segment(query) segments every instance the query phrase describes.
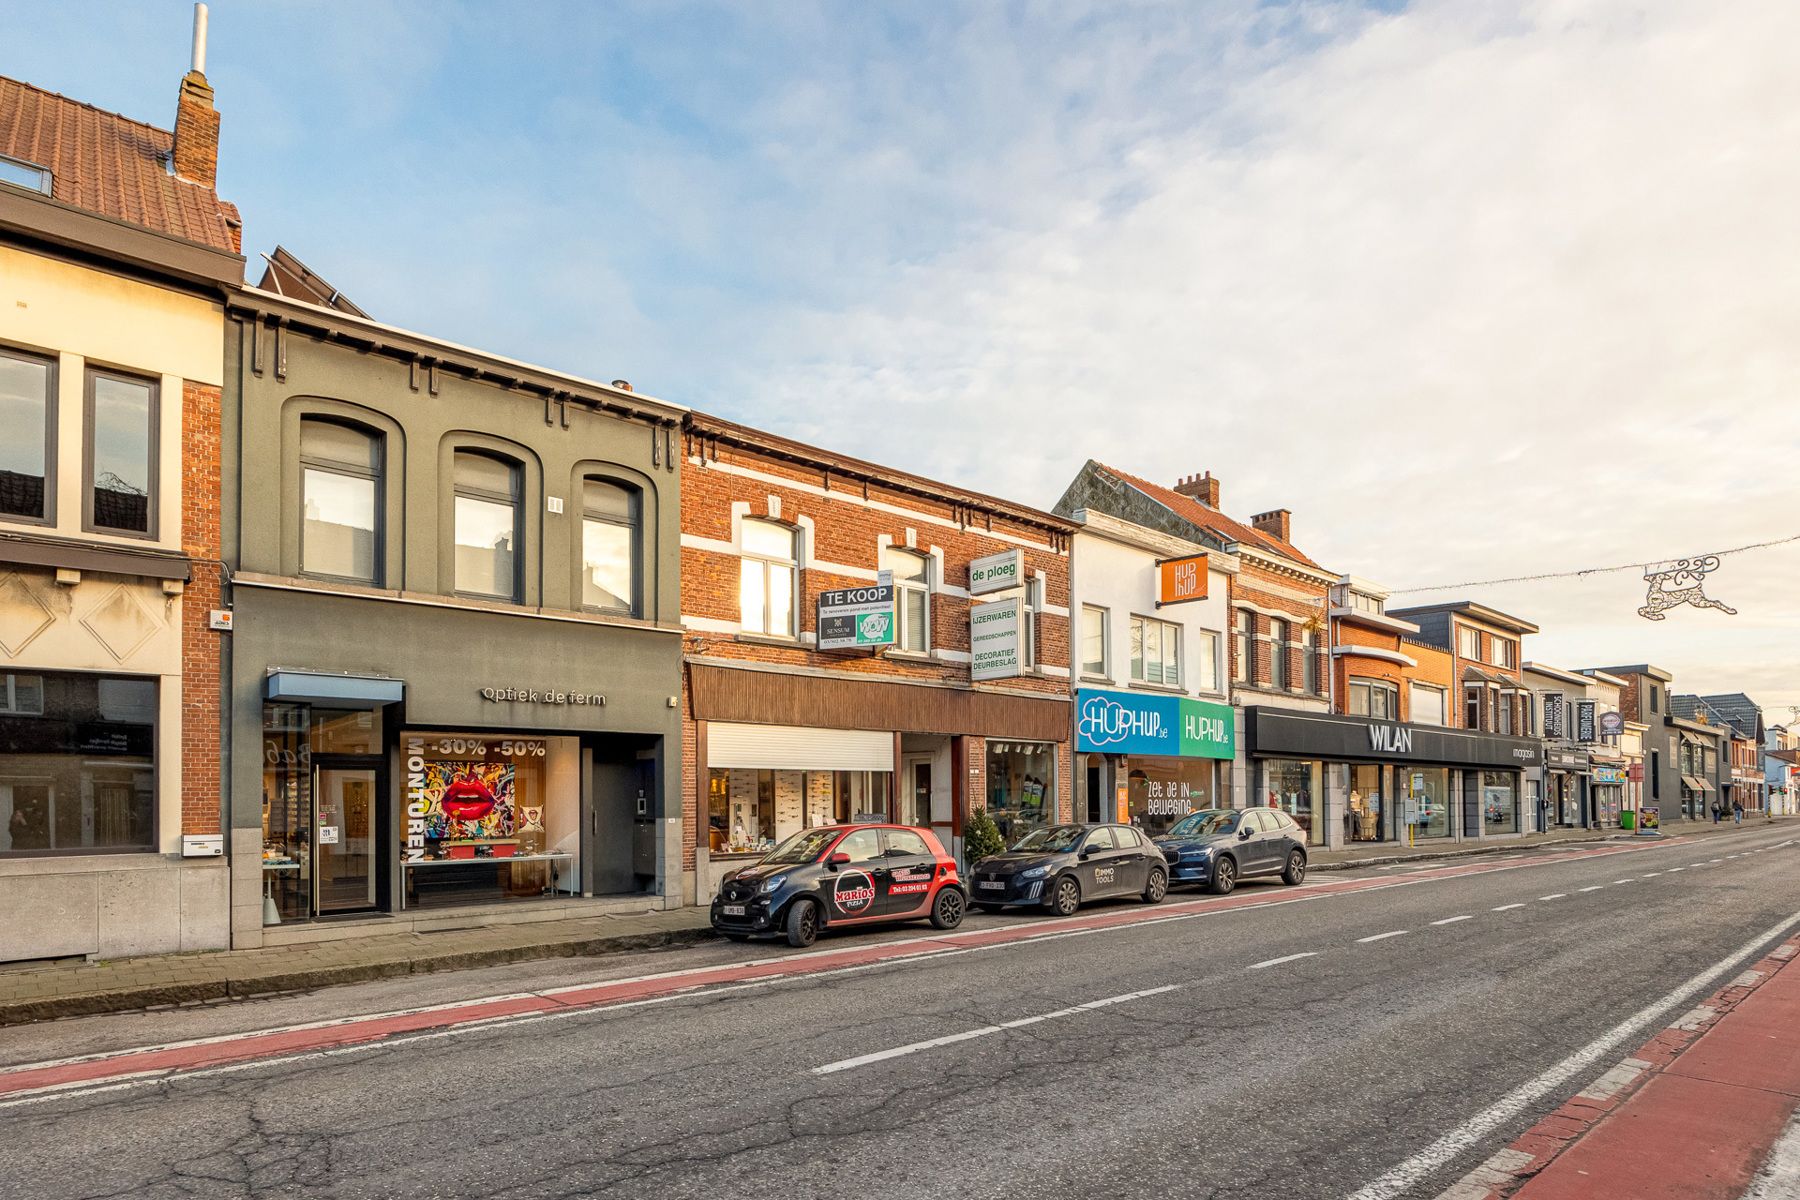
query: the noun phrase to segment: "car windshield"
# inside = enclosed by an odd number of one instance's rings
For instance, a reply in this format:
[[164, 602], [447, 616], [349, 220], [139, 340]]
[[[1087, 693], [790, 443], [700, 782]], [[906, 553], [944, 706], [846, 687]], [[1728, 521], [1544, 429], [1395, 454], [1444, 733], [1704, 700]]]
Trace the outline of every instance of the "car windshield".
[[1058, 853], [1070, 851], [1079, 840], [1084, 827], [1073, 825], [1040, 828], [1032, 830], [1012, 846], [1012, 851], [1027, 852]]
[[1235, 827], [1239, 815], [1235, 810], [1208, 809], [1189, 814], [1170, 829], [1167, 836], [1182, 837], [1192, 837], [1231, 832]]
[[826, 828], [805, 830], [790, 837], [763, 858], [762, 862], [772, 864], [801, 864], [814, 862], [839, 833], [837, 829]]

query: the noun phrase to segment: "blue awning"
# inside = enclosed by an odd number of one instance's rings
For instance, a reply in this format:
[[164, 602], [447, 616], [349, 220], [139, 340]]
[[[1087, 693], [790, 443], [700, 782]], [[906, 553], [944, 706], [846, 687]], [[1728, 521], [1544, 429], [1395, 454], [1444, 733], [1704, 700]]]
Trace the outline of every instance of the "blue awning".
[[371, 677], [292, 670], [272, 670], [267, 676], [265, 694], [267, 700], [354, 708], [372, 708], [399, 702], [404, 696], [404, 681], [386, 677]]

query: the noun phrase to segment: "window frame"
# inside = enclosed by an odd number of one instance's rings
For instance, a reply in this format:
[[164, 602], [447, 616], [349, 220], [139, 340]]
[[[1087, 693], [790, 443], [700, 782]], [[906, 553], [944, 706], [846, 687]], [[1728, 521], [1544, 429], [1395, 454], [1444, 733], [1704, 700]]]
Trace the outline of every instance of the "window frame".
[[[1463, 686], [1463, 702], [1464, 728], [1473, 731], [1481, 731], [1481, 700], [1483, 688], [1480, 683], [1468, 683]], [[1471, 702], [1474, 707], [1474, 713], [1470, 712]]]
[[[1298, 646], [1301, 657], [1301, 690], [1308, 695], [1320, 695], [1320, 674], [1317, 661], [1317, 630], [1308, 625], [1301, 628]], [[1397, 701], [1393, 708], [1398, 712]]]
[[[1481, 631], [1476, 627], [1465, 624], [1458, 624], [1456, 628], [1457, 632], [1457, 656], [1467, 661], [1474, 662], [1483, 662], [1481, 652]], [[1474, 639], [1474, 652], [1470, 653], [1464, 647], [1464, 641], [1465, 637]]]
[[[467, 598], [517, 604], [523, 602], [526, 474], [524, 461], [477, 446], [457, 446], [451, 452], [451, 569], [454, 594]], [[458, 545], [455, 510], [456, 498], [467, 498], [491, 503], [510, 502], [513, 514], [513, 568], [510, 595], [467, 590], [456, 573], [455, 550]], [[487, 489], [463, 485], [457, 478], [457, 460], [465, 455], [484, 458], [507, 466], [512, 473], [516, 491], [511, 497], [504, 497]]]
[[[88, 363], [84, 369], [83, 394], [83, 450], [82, 527], [84, 532], [149, 541], [158, 540], [160, 520], [161, 384], [160, 378]], [[147, 491], [146, 530], [140, 531], [97, 525], [94, 516], [95, 383], [101, 377], [149, 388], [147, 420]]]
[[[1110, 608], [1084, 603], [1082, 607], [1081, 658], [1079, 665], [1082, 677], [1111, 680], [1111, 662]], [[1096, 670], [1088, 670], [1087, 649], [1088, 631], [1086, 627], [1090, 614], [1099, 618], [1100, 650], [1099, 666]]]
[[1517, 646], [1511, 639], [1494, 636], [1490, 638], [1490, 665], [1511, 669], [1517, 667]]
[[58, 426], [60, 372], [60, 355], [29, 350], [0, 342], [0, 356], [39, 364], [47, 367], [44, 415], [44, 459], [43, 512], [41, 516], [34, 517], [11, 513], [0, 513], [0, 522], [53, 527], [56, 523], [59, 431]]
[[[1185, 688], [1185, 665], [1183, 659], [1183, 639], [1184, 627], [1179, 623], [1143, 614], [1133, 613], [1130, 617], [1130, 625], [1137, 634], [1138, 654], [1131, 661], [1128, 671], [1131, 683], [1149, 686], [1177, 689]], [[1147, 672], [1148, 656], [1143, 652], [1147, 642], [1146, 634], [1152, 624], [1158, 629], [1158, 671], [1166, 676], [1160, 680], [1149, 679]], [[1172, 658], [1175, 674], [1175, 680], [1167, 680], [1165, 670], [1172, 657], [1165, 648], [1169, 630], [1174, 630], [1174, 650]], [[1139, 664], [1144, 664], [1145, 674], [1139, 674]]]
[[[1411, 723], [1426, 724], [1441, 728], [1449, 728], [1448, 690], [1444, 687], [1409, 679], [1407, 722]], [[1420, 692], [1434, 693], [1438, 702], [1438, 720], [1434, 722], [1422, 722], [1418, 720], [1415, 702]]]
[[[581, 486], [579, 514], [581, 523], [579, 578], [580, 591], [575, 599], [580, 611], [637, 618], [644, 612], [643, 554], [644, 491], [635, 483], [608, 475], [584, 472], [578, 477]], [[627, 528], [630, 534], [629, 564], [631, 573], [631, 595], [626, 608], [591, 605], [585, 601], [586, 562], [585, 558], [586, 528], [589, 521]], [[629, 500], [630, 516], [624, 520], [590, 511], [587, 500], [587, 486], [589, 482], [605, 484], [625, 492]]]
[[1252, 686], [1255, 680], [1254, 657], [1256, 636], [1255, 631], [1255, 616], [1251, 609], [1238, 608], [1233, 611], [1232, 645], [1234, 662], [1232, 669], [1232, 682]]
[[1034, 573], [1025, 580], [1022, 608], [1022, 618], [1024, 626], [1024, 666], [1027, 671], [1035, 672], [1039, 669], [1040, 633], [1040, 620], [1045, 602], [1045, 587], [1043, 577]]
[[[1195, 636], [1195, 649], [1198, 655], [1196, 669], [1199, 676], [1193, 683], [1194, 690], [1220, 695], [1224, 690], [1219, 659], [1221, 646], [1221, 636], [1217, 631], [1206, 629], [1190, 630]], [[1210, 660], [1212, 668], [1209, 675], [1199, 671], [1207, 657], [1201, 648], [1211, 646]]]
[[[878, 556], [878, 565], [890, 555], [907, 557], [918, 561], [922, 568], [922, 580], [901, 580], [898, 575], [894, 575], [896, 639], [893, 649], [901, 653], [928, 655], [932, 650], [932, 606], [931, 601], [934, 560], [931, 555], [907, 546], [883, 546]], [[905, 598], [909, 594], [918, 596], [923, 610], [923, 645], [915, 646], [906, 644]], [[893, 568], [879, 567], [888, 570]]]
[[22, 173], [33, 173], [39, 177], [36, 185], [20, 182], [0, 174], [0, 184], [48, 197], [53, 195], [55, 172], [49, 167], [8, 154], [0, 154], [0, 165], [15, 168]]
[[1271, 618], [1268, 639], [1271, 649], [1271, 670], [1267, 685], [1271, 690], [1285, 691], [1292, 690], [1292, 680], [1286, 653], [1292, 622], [1285, 618]]
[[[380, 588], [385, 586], [387, 537], [386, 482], [388, 465], [387, 440], [385, 431], [328, 414], [307, 412], [300, 414], [296, 440], [299, 482], [299, 572], [303, 577], [347, 582]], [[373, 515], [374, 519], [373, 576], [368, 578], [307, 569], [305, 556], [306, 538], [306, 474], [309, 469], [370, 481], [374, 484]], [[367, 471], [336, 461], [308, 456], [305, 449], [307, 427], [309, 423], [330, 424], [349, 429], [368, 437], [375, 443], [380, 465]]]
[[[1375, 720], [1400, 721], [1399, 708], [1399, 688], [1395, 681], [1373, 677], [1351, 676], [1347, 685], [1349, 714]], [[1384, 705], [1386, 712], [1377, 712], [1374, 700], [1378, 692], [1385, 698]], [[1359, 690], [1365, 695], [1364, 711], [1357, 712], [1356, 699]]]
[[[800, 528], [768, 517], [744, 517], [739, 524], [737, 542], [740, 570], [738, 605], [740, 630], [751, 636], [798, 640], [800, 629], [801, 592], [800, 563], [803, 553]], [[769, 587], [770, 572], [773, 567], [786, 568], [792, 575], [790, 611], [787, 630], [781, 632], [769, 631], [769, 599], [773, 590]], [[763, 573], [763, 600], [762, 629], [750, 629], [744, 621], [744, 599], [742, 583], [742, 563], [759, 563]], [[764, 525], [781, 530], [790, 538], [791, 558], [775, 559], [761, 552], [748, 550], [744, 532], [752, 525]]]

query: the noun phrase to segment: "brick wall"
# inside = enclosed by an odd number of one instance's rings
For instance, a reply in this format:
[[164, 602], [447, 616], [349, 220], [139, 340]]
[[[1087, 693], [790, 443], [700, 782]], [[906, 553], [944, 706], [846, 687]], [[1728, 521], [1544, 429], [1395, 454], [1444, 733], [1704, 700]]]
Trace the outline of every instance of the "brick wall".
[[182, 832], [187, 833], [217, 833], [221, 831], [221, 635], [209, 629], [211, 610], [221, 607], [222, 576], [219, 514], [221, 501], [220, 436], [221, 389], [188, 382], [183, 385], [182, 549], [192, 560], [192, 576], [182, 596], [183, 681], [182, 686]]
[[1415, 681], [1445, 689], [1446, 724], [1457, 725], [1456, 707], [1460, 704], [1460, 691], [1455, 684], [1450, 653], [1436, 647], [1408, 640], [1397, 634], [1339, 621], [1335, 633], [1338, 646], [1363, 647], [1402, 654], [1415, 660], [1416, 666], [1408, 666], [1381, 658], [1346, 653], [1336, 660], [1336, 712], [1348, 714], [1349, 710], [1349, 678], [1374, 679], [1393, 683], [1398, 690], [1399, 721], [1413, 721], [1411, 683]]
[[[1232, 635], [1229, 653], [1235, 688], [1269, 692], [1276, 655], [1281, 654], [1287, 668], [1288, 694], [1324, 696], [1327, 691], [1329, 663], [1325, 624], [1328, 599], [1326, 585], [1299, 574], [1276, 570], [1246, 556], [1228, 587], [1234, 634], [1237, 610], [1249, 611], [1253, 620], [1252, 659], [1254, 671], [1246, 678], [1240, 668], [1236, 638]], [[1314, 660], [1316, 692], [1305, 692], [1303, 632], [1310, 622], [1315, 630]], [[1288, 645], [1277, 648], [1271, 630], [1278, 619], [1289, 622]], [[1243, 703], [1255, 704], [1254, 695], [1249, 695]]]

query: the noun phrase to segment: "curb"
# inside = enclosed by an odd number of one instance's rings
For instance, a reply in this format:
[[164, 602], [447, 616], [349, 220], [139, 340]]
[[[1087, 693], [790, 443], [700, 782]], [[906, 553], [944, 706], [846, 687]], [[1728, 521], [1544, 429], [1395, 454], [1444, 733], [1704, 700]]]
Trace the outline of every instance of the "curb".
[[471, 968], [565, 957], [596, 957], [635, 950], [662, 948], [710, 940], [717, 936], [709, 926], [654, 932], [597, 936], [473, 951], [448, 950], [404, 959], [273, 972], [243, 977], [141, 985], [69, 995], [0, 1002], [0, 1027], [64, 1018], [219, 1002], [307, 991], [336, 985]]
[[[1308, 862], [1309, 870], [1314, 872], [1357, 869], [1370, 866], [1380, 866], [1466, 857], [1575, 844], [1599, 844], [1637, 839], [1637, 835], [1612, 834], [1594, 837], [1566, 837], [1522, 844], [1518, 840], [1463, 848], [1407, 854], [1393, 854], [1326, 863]], [[1648, 844], [1654, 840], [1645, 836], [1642, 841]]]

